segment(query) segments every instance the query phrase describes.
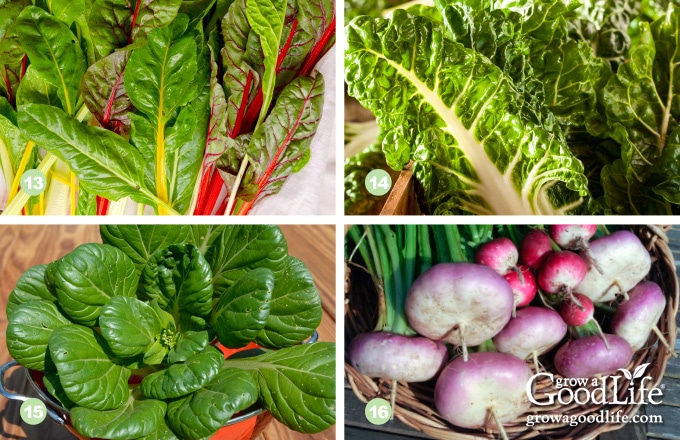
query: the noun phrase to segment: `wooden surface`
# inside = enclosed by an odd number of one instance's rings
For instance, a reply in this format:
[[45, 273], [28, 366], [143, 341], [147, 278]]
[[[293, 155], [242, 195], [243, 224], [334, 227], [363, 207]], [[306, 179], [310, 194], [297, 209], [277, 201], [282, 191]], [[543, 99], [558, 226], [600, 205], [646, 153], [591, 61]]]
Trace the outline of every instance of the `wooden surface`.
[[[20, 275], [30, 266], [51, 262], [63, 256], [82, 242], [100, 242], [98, 227], [73, 225], [27, 226], [0, 226], [0, 366], [11, 359], [7, 351], [5, 337], [7, 322], [5, 310], [8, 296]], [[322, 298], [323, 316], [318, 332], [320, 341], [335, 341], [335, 225], [316, 226], [281, 226], [289, 246], [289, 253], [305, 262], [313, 275]], [[35, 427], [22, 423], [19, 416], [20, 402], [7, 400], [0, 396], [0, 439], [71, 440], [76, 438], [62, 427], [47, 420]], [[274, 420], [257, 440], [335, 440], [335, 427], [314, 435], [293, 432]], [[7, 384], [14, 391], [30, 394], [22, 369], [17, 368], [9, 372]]]
[[[641, 412], [650, 415], [662, 415], [664, 424], [629, 424], [618, 430], [600, 435], [597, 440], [638, 440], [651, 439], [680, 440], [680, 357], [670, 358], [661, 385], [663, 392], [662, 405], [649, 405], [641, 408]], [[391, 440], [404, 439], [430, 439], [430, 437], [405, 425], [396, 419], [378, 427], [367, 422], [364, 412], [365, 404], [359, 401], [345, 380], [344, 397], [345, 401], [345, 439]], [[668, 234], [676, 265], [676, 273], [680, 274], [680, 226], [676, 225]], [[675, 351], [680, 354], [680, 334], [675, 345]], [[680, 329], [680, 318], [676, 315], [676, 321]]]

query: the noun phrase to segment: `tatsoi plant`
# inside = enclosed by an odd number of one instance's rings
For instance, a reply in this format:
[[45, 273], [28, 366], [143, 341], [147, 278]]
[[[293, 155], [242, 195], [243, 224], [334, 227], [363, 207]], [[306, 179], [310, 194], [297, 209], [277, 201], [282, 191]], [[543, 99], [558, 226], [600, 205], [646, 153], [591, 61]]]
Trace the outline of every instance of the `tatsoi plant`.
[[[388, 11], [396, 2], [374, 1], [371, 8], [353, 1], [344, 3], [351, 9], [345, 16], [354, 18], [346, 26], [345, 76], [348, 93], [374, 114], [381, 132], [367, 143], [381, 148], [387, 164], [397, 171], [410, 164], [422, 190], [420, 209], [429, 214], [675, 214], [679, 213], [677, 144], [679, 139], [677, 102], [680, 80], [675, 73], [679, 54], [680, 11], [675, 3], [655, 0], [645, 2], [532, 0], [528, 1], [436, 0], [428, 5], [408, 3]], [[346, 181], [347, 195], [354, 207], [364, 202], [352, 185]], [[347, 161], [356, 177], [356, 161]], [[380, 163], [374, 159], [367, 167]]]
[[[85, 243], [54, 263], [32, 267], [21, 276], [8, 301], [7, 343], [10, 354], [25, 367], [44, 372], [44, 386], [69, 411], [72, 424], [80, 433], [89, 437], [117, 439], [201, 439], [212, 435], [236, 413], [260, 405], [289, 428], [302, 432], [318, 432], [335, 423], [335, 345], [327, 342], [303, 343], [320, 323], [322, 313], [319, 294], [304, 263], [288, 254], [285, 239], [276, 226], [101, 226], [103, 244]], [[241, 348], [253, 341], [268, 350], [258, 356], [226, 360], [214, 344], [215, 340], [229, 348]]]
[[[175, 0], [19, 1], [0, 4], [0, 165], [8, 197], [3, 214], [119, 214], [135, 202], [139, 213], [183, 214], [245, 214], [265, 196], [277, 193], [286, 178], [306, 165], [323, 106], [324, 80], [314, 67], [334, 43], [335, 20], [333, 0], [214, 0], [186, 2]], [[28, 186], [22, 175], [35, 168], [48, 177], [39, 184], [44, 190], [39, 196], [29, 197]]]

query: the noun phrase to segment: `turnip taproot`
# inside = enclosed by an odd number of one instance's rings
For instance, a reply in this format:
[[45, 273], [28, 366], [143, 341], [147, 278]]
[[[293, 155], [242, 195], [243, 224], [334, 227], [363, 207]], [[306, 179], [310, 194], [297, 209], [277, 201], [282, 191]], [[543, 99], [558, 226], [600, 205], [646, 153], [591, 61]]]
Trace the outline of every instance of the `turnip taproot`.
[[519, 259], [522, 264], [526, 265], [535, 270], [539, 269], [545, 260], [553, 251], [552, 244], [549, 235], [544, 231], [540, 229], [533, 229], [527, 233], [527, 234], [522, 241], [519, 251]]
[[612, 319], [611, 328], [613, 333], [627, 340], [634, 351], [640, 349], [648, 339], [650, 332], [654, 330], [662, 343], [668, 347], [668, 343], [656, 325], [665, 308], [666, 298], [658, 285], [648, 281], [637, 285], [628, 293], [629, 299], [622, 302], [618, 307]]
[[376, 377], [413, 382], [422, 382], [433, 378], [445, 364], [447, 359], [447, 350], [443, 343], [435, 341], [422, 337], [416, 337], [397, 335], [385, 332], [376, 332], [374, 333], [363, 333], [356, 336], [351, 342], [348, 349], [351, 365], [364, 375], [371, 377]]
[[565, 337], [567, 330], [567, 326], [557, 311], [542, 307], [527, 307], [517, 311], [516, 317], [511, 319], [505, 327], [492, 339], [498, 351], [511, 354], [523, 359], [533, 355], [538, 356], [548, 351], [557, 345]]
[[460, 357], [455, 359], [446, 366], [440, 375], [435, 386], [434, 401], [438, 412], [448, 421], [454, 425], [466, 428], [488, 427], [490, 421], [494, 419], [504, 438], [506, 438], [502, 424], [513, 420], [528, 410], [530, 405], [526, 392], [527, 383], [532, 375], [530, 368], [519, 358], [510, 354], [494, 352], [470, 353], [467, 362]]
[[594, 302], [607, 302], [616, 299], [617, 293], [627, 297], [627, 292], [645, 278], [651, 267], [651, 259], [649, 253], [636, 235], [626, 230], [621, 230], [604, 237], [596, 239], [590, 243], [590, 248], [593, 258], [598, 261], [604, 272], [600, 273], [583, 257], [587, 265], [587, 272], [584, 278], [574, 290], [589, 297]]
[[478, 249], [475, 259], [476, 263], [490, 267], [501, 275], [505, 275], [510, 271], [515, 269], [518, 261], [518, 250], [512, 241], [505, 237], [499, 237], [481, 245]]
[[[557, 350], [554, 360], [555, 367], [560, 374], [566, 377], [591, 377], [611, 374], [624, 367], [632, 360], [633, 351], [629, 343], [624, 339], [616, 335], [606, 334], [602, 337], [595, 335], [569, 341]], [[603, 339], [606, 338], [607, 345]]]
[[406, 298], [405, 311], [410, 325], [420, 334], [434, 340], [442, 340], [462, 347], [465, 359], [467, 357], [467, 346], [475, 346], [495, 336], [510, 319], [514, 302], [514, 298], [511, 287], [505, 279], [492, 269], [483, 265], [468, 263], [442, 263], [434, 266], [418, 277], [413, 284]]

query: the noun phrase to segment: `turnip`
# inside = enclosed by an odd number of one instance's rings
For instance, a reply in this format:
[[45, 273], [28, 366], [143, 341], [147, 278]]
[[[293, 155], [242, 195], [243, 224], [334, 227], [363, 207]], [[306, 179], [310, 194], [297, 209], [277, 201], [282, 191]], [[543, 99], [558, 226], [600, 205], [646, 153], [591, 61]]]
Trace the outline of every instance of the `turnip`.
[[468, 263], [442, 263], [432, 267], [417, 278], [413, 284], [406, 298], [405, 309], [409, 323], [420, 334], [434, 340], [442, 340], [462, 347], [464, 359], [467, 359], [467, 346], [478, 345], [496, 335], [510, 319], [514, 302], [512, 290], [507, 281], [491, 268], [483, 265]]
[[517, 311], [516, 317], [512, 318], [504, 328], [492, 339], [498, 351], [511, 354], [523, 359], [533, 355], [534, 364], [538, 370], [537, 357], [555, 347], [566, 335], [567, 327], [560, 314], [553, 310], [542, 307], [528, 307]]
[[490, 420], [494, 420], [503, 437], [507, 438], [502, 424], [513, 420], [528, 410], [531, 406], [526, 393], [527, 384], [532, 374], [530, 368], [519, 358], [510, 354], [493, 352], [470, 353], [467, 361], [458, 356], [444, 368], [435, 386], [434, 401], [438, 412], [448, 421], [454, 425], [466, 428], [487, 427]]
[[611, 328], [613, 333], [623, 338], [629, 342], [635, 352], [644, 345], [648, 338], [651, 331], [656, 333], [660, 341], [670, 349], [667, 341], [656, 325], [665, 308], [666, 298], [658, 285], [648, 281], [637, 285], [628, 293], [629, 299], [622, 302], [618, 307], [612, 319]]
[[519, 261], [523, 264], [535, 270], [538, 270], [546, 259], [553, 251], [552, 244], [549, 235], [544, 231], [540, 229], [533, 229], [528, 232], [522, 241], [519, 251]]
[[[582, 281], [588, 268], [582, 258], [570, 251], [560, 251], [550, 254], [541, 267], [538, 273], [538, 283], [541, 289], [546, 292], [552, 294], [565, 294], [573, 299], [573, 294], [572, 290]], [[573, 300], [578, 304], [578, 300]]]
[[616, 299], [617, 293], [627, 297], [627, 292], [644, 279], [651, 267], [651, 259], [649, 253], [636, 235], [629, 231], [621, 230], [604, 237], [595, 240], [590, 243], [590, 248], [593, 258], [598, 261], [604, 272], [599, 274], [585, 258], [587, 266], [587, 272], [584, 278], [575, 289], [576, 292], [586, 295], [594, 302], [607, 302]]
[[594, 303], [586, 296], [575, 292], [572, 297], [565, 297], [561, 303], [560, 314], [565, 323], [575, 328], [575, 332], [580, 335], [588, 335], [597, 334], [601, 336], [606, 346], [608, 346], [608, 342], [598, 322], [593, 318], [594, 314]]
[[589, 245], [589, 240], [597, 233], [597, 225], [551, 225], [549, 228], [551, 238], [562, 248], [575, 251], [582, 251], [589, 261], [598, 272], [602, 273], [602, 269], [598, 262], [593, 257]]
[[512, 241], [505, 237], [499, 237], [481, 245], [478, 249], [475, 260], [476, 264], [481, 264], [490, 267], [501, 275], [505, 275], [510, 271], [515, 269], [518, 261], [518, 250]]
[[517, 265], [518, 270], [509, 272], [504, 277], [512, 288], [514, 299], [514, 303], [512, 315], [514, 317], [516, 313], [516, 308], [528, 306], [534, 298], [537, 292], [537, 287], [535, 279], [530, 269], [527, 266]]
[[610, 374], [628, 365], [632, 358], [633, 351], [629, 343], [624, 339], [616, 335], [606, 334], [607, 346], [601, 336], [595, 335], [579, 339], [571, 340], [558, 349], [555, 355], [554, 362], [557, 372], [566, 377], [591, 377]]
[[356, 336], [349, 345], [349, 355], [351, 365], [364, 375], [411, 382], [422, 382], [433, 378], [445, 364], [447, 359], [447, 350], [443, 343], [422, 337], [416, 337], [397, 335], [385, 332], [378, 332], [374, 333], [363, 333]]

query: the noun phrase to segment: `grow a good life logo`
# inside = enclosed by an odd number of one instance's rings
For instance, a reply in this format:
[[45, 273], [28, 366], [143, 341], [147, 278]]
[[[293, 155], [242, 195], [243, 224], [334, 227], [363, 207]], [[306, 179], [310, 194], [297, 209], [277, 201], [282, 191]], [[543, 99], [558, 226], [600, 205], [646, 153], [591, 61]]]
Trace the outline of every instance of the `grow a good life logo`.
[[[656, 405], [661, 403], [663, 396], [663, 389], [649, 386], [653, 380], [651, 376], [645, 376], [645, 371], [650, 364], [646, 363], [637, 367], [632, 373], [625, 369], [618, 369], [624, 376], [618, 375], [604, 376], [600, 378], [555, 378], [553, 374], [548, 372], [538, 373], [527, 382], [526, 393], [531, 403], [538, 406], [545, 406], [557, 403], [564, 405], [575, 403], [582, 405], [588, 404], [603, 405], [609, 404], [626, 405], [649, 404]], [[534, 394], [535, 386], [538, 381], [548, 378], [556, 391], [543, 392], [540, 401]]]

